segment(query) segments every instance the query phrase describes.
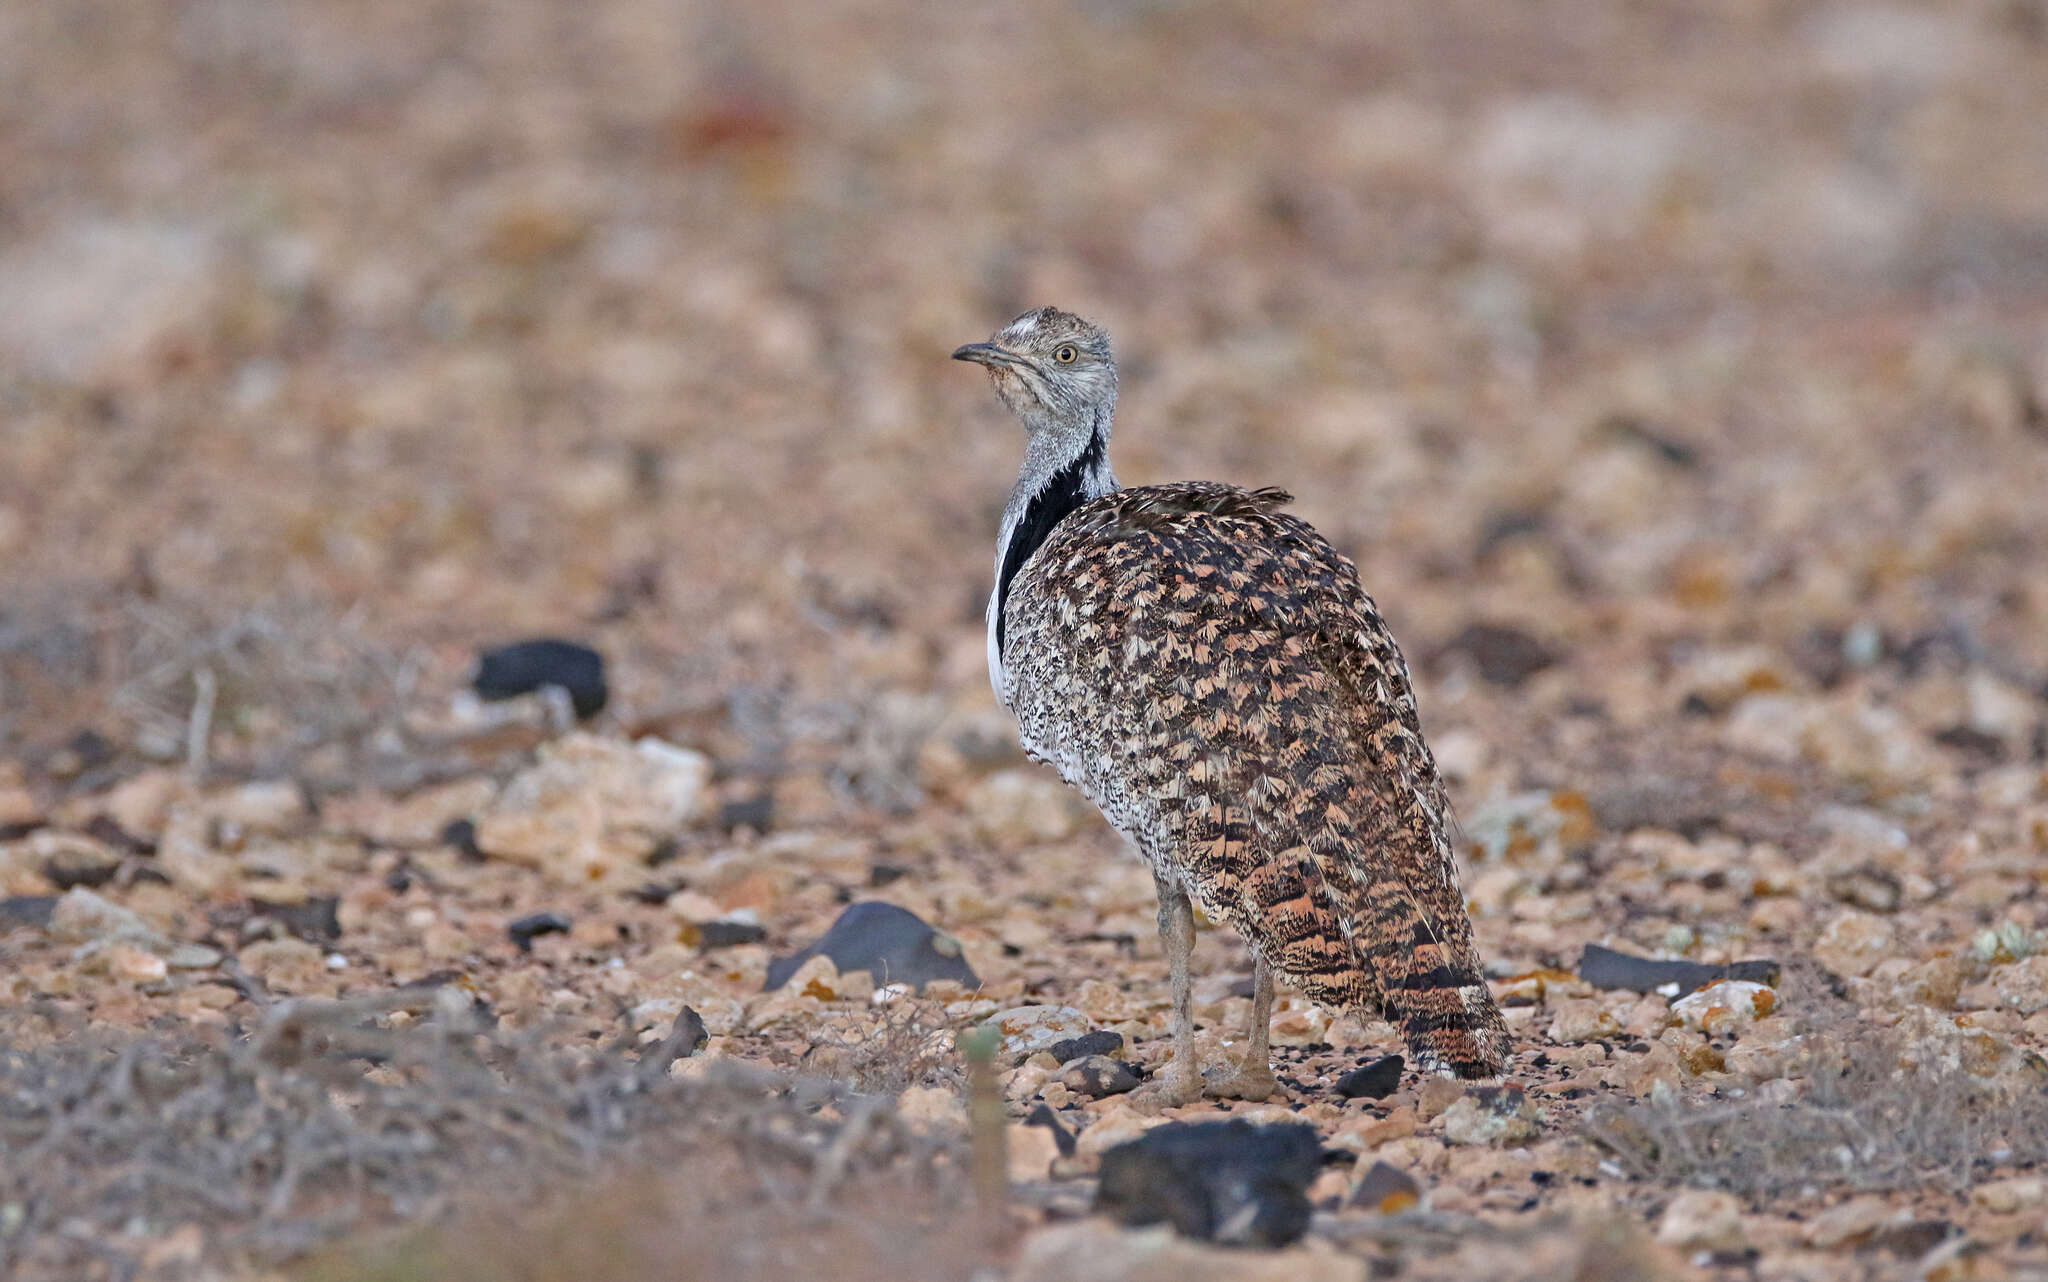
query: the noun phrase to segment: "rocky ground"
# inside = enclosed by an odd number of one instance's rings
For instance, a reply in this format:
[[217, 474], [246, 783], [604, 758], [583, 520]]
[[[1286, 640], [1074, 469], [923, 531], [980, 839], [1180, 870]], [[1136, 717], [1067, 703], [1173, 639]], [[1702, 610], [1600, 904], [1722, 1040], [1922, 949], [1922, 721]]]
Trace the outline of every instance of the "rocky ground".
[[[2031, 0], [1930, 4], [1084, 4], [1032, 7], [443, 3], [133, 6], [80, 1], [0, 10], [0, 1048], [0, 1269], [28, 1277], [443, 1277], [816, 1276], [1964, 1279], [2048, 1276], [2048, 494], [2048, 14]], [[978, 376], [944, 355], [1042, 301], [1104, 320], [1124, 357], [1119, 474], [1280, 484], [1358, 565], [1415, 664], [1425, 723], [1462, 815], [1465, 889], [1521, 1050], [1505, 1089], [1339, 1080], [1399, 1048], [1387, 1026], [1282, 996], [1273, 1024], [1284, 1097], [1145, 1115], [1121, 1088], [1168, 1051], [1150, 879], [1084, 806], [1020, 756], [985, 683], [980, 619], [995, 521], [1020, 443]], [[1283, 1251], [1207, 1246], [1088, 1214], [1103, 1152], [1163, 1122], [1228, 1116], [1316, 1127], [1309, 1235]], [[606, 655], [609, 702], [587, 721], [547, 695], [481, 705], [465, 692], [482, 648], [532, 634], [576, 638]], [[933, 982], [795, 956], [867, 901], [905, 908], [938, 933], [903, 944]], [[1203, 1054], [1242, 1038], [1249, 958], [1220, 931], [1197, 949]], [[1766, 962], [1696, 993], [1580, 970], [1587, 945], [1706, 964]], [[956, 1034], [1002, 1028], [979, 1124]], [[1003, 1137], [1004, 1190], [977, 1184]]]

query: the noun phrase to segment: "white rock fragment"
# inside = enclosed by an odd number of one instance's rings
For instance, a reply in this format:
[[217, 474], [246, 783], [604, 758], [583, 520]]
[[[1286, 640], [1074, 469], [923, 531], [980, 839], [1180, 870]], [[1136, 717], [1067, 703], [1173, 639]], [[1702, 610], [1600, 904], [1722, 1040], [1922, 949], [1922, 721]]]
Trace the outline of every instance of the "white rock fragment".
[[1679, 999], [1670, 1010], [1687, 1027], [1713, 1036], [1747, 1026], [1772, 1013], [1777, 1004], [1777, 993], [1769, 986], [1749, 981], [1723, 980]]
[[1739, 1251], [1747, 1245], [1742, 1225], [1741, 1204], [1732, 1194], [1718, 1191], [1688, 1190], [1677, 1195], [1667, 1207], [1660, 1221], [1656, 1237], [1659, 1241], [1685, 1251]]

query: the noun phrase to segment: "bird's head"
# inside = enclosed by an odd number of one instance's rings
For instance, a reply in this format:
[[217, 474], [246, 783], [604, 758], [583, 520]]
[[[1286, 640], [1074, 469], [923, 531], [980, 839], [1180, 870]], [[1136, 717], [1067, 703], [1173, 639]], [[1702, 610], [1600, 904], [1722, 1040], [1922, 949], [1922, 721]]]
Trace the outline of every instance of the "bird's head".
[[952, 352], [953, 359], [979, 363], [988, 368], [999, 398], [1020, 417], [1034, 436], [1048, 432], [1060, 434], [1106, 431], [1116, 403], [1118, 378], [1107, 332], [1077, 315], [1048, 306], [1021, 315], [983, 342], [964, 345]]

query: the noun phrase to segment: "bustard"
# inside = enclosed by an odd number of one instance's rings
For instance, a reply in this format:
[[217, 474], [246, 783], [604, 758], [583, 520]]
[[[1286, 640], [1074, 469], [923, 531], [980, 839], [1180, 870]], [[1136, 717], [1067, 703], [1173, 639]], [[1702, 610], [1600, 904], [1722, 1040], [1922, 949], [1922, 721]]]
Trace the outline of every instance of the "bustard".
[[[989, 672], [999, 700], [1017, 716], [1024, 749], [1083, 792], [1152, 866], [1171, 978], [1173, 1059], [1155, 1090], [1170, 1104], [1210, 1094], [1263, 1100], [1277, 1088], [1268, 1061], [1268, 1028], [1276, 973], [1328, 1006], [1384, 1011], [1425, 1069], [1468, 1077], [1499, 1075], [1510, 1047], [1506, 1027], [1483, 979], [1453, 861], [1446, 793], [1421, 730], [1406, 664], [1354, 570], [1310, 525], [1282, 510], [1290, 495], [1202, 481], [1120, 489], [1107, 454], [1119, 382], [1107, 334], [1098, 325], [1050, 307], [1027, 313], [952, 357], [987, 366], [998, 396], [1029, 429], [1024, 461], [1001, 524], [987, 616]], [[1251, 1030], [1242, 1061], [1203, 1078], [1195, 1061], [1189, 970], [1195, 925], [1191, 904], [1240, 931], [1256, 959]]]

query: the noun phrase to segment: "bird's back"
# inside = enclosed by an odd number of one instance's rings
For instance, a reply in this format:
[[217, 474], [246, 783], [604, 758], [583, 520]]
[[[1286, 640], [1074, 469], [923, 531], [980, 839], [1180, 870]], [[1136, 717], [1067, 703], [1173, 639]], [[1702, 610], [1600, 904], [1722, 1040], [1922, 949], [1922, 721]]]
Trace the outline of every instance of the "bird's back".
[[1085, 792], [1155, 866], [1181, 882], [1206, 914], [1234, 925], [1278, 971], [1324, 1003], [1384, 1008], [1422, 1058], [1469, 1077], [1497, 1074], [1507, 1053], [1507, 1033], [1482, 978], [1453, 863], [1445, 790], [1421, 733], [1406, 665], [1352, 567], [1308, 524], [1280, 510], [1288, 495], [1208, 483], [1126, 488], [1068, 513], [1016, 575], [1002, 604], [1004, 693], [1019, 719], [1025, 746]]

